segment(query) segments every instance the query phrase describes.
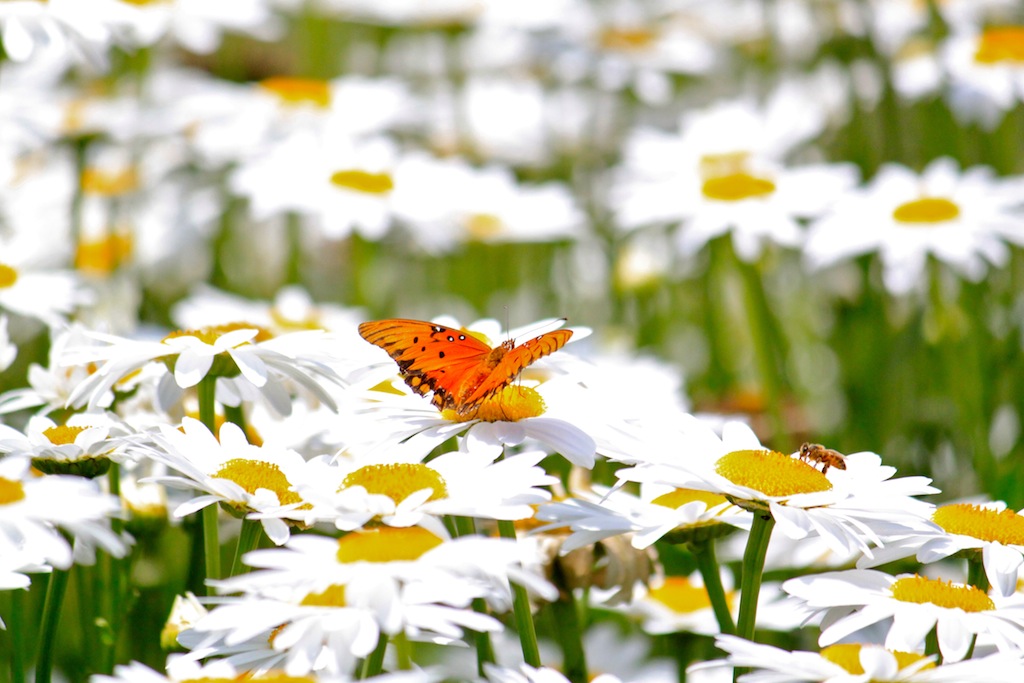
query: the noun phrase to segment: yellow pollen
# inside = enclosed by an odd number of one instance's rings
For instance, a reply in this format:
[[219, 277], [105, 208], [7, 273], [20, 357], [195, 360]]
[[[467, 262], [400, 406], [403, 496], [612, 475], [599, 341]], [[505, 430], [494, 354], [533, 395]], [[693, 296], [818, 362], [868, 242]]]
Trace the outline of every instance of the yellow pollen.
[[742, 450], [729, 453], [721, 457], [716, 464], [716, 472], [735, 484], [753, 489], [771, 497], [782, 497], [830, 490], [832, 485], [822, 473], [808, 464], [790, 456], [772, 450]]
[[928, 603], [950, 609], [959, 608], [966, 612], [978, 612], [995, 610], [995, 605], [986, 593], [970, 585], [959, 585], [939, 579], [931, 579], [915, 575], [911, 577], [900, 578], [891, 587], [893, 597], [899, 601], [921, 604]]
[[14, 285], [18, 278], [18, 271], [12, 267], [2, 263], [0, 263], [0, 289], [8, 288]]
[[633, 52], [645, 50], [655, 43], [659, 35], [653, 30], [648, 28], [639, 27], [637, 28], [608, 28], [602, 31], [598, 38], [598, 45], [603, 49], [626, 52]]
[[354, 169], [347, 169], [334, 172], [330, 179], [331, 183], [338, 187], [367, 194], [385, 194], [390, 192], [394, 186], [391, 176], [386, 173], [375, 173]]
[[452, 409], [442, 410], [442, 418], [454, 422], [464, 422], [475, 420], [491, 422], [508, 421], [512, 422], [543, 415], [546, 409], [543, 399], [537, 391], [531, 388], [518, 385], [508, 385], [483, 400], [477, 408], [461, 415]]
[[112, 273], [123, 263], [127, 261], [132, 251], [132, 239], [130, 235], [112, 234], [102, 239], [84, 240], [77, 247], [75, 257], [75, 266], [78, 270], [95, 275], [106, 275]]
[[139, 187], [139, 180], [137, 171], [133, 168], [111, 171], [95, 168], [87, 168], [81, 173], [80, 185], [84, 193], [109, 197], [121, 196], [136, 191]]
[[390, 463], [365, 466], [350, 473], [345, 477], [339, 490], [357, 485], [362, 486], [371, 494], [384, 494], [396, 502], [404, 500], [414, 492], [425, 489], [433, 489], [429, 500], [439, 500], [448, 497], [445, 481], [437, 471], [422, 463]]
[[195, 337], [207, 344], [212, 345], [224, 334], [240, 329], [257, 329], [257, 334], [252, 341], [257, 342], [262, 342], [273, 338], [273, 333], [257, 325], [243, 322], [237, 322], [205, 327], [199, 329], [174, 331], [164, 337], [164, 341], [174, 338], [189, 336]]
[[311, 104], [326, 109], [331, 103], [330, 84], [326, 81], [315, 79], [288, 77], [270, 77], [259, 82], [260, 87], [275, 95], [286, 104]]
[[265, 489], [275, 492], [281, 505], [286, 505], [300, 502], [302, 498], [298, 494], [290, 490], [291, 484], [277, 465], [262, 461], [237, 458], [227, 461], [212, 477], [231, 480], [252, 495], [259, 489]]
[[[677, 614], [693, 613], [711, 606], [710, 599], [705, 587], [692, 584], [685, 576], [670, 576], [665, 578], [661, 586], [650, 588], [649, 595], [651, 599], [664, 605]], [[731, 610], [733, 596], [732, 591], [725, 596]]]
[[932, 516], [932, 520], [949, 533], [970, 536], [984, 541], [999, 542], [1005, 545], [1024, 545], [1024, 517], [1009, 509], [998, 511], [984, 508], [978, 505], [961, 503], [945, 505], [936, 509]]
[[25, 494], [22, 483], [16, 480], [12, 480], [0, 477], [0, 504], [10, 504], [15, 503], [25, 498]]
[[707, 507], [712, 508], [728, 501], [724, 496], [710, 492], [683, 488], [685, 489], [676, 489], [655, 498], [651, 501], [654, 504], [674, 509], [677, 509], [688, 503], [696, 501], [704, 502]]
[[744, 172], [739, 172], [721, 176], [713, 177], [704, 181], [702, 188], [703, 195], [710, 199], [720, 201], [738, 201], [770, 195], [775, 192], [776, 186], [772, 181], [754, 176]]
[[504, 228], [504, 223], [500, 218], [492, 214], [478, 213], [466, 217], [464, 224], [465, 230], [470, 239], [481, 240], [492, 238], [502, 233]]
[[975, 61], [984, 64], [994, 64], [1004, 62], [1024, 63], [1024, 26], [991, 27], [982, 33], [975, 55]]
[[933, 197], [926, 197], [902, 204], [893, 211], [893, 218], [901, 223], [916, 224], [935, 224], [954, 220], [960, 216], [960, 208], [948, 199]]
[[383, 526], [350, 533], [338, 540], [337, 560], [341, 563], [368, 562], [382, 563], [400, 561], [414, 561], [430, 550], [438, 546], [443, 542], [441, 538], [420, 527], [407, 527], [403, 528]]
[[[825, 659], [841, 667], [853, 675], [861, 675], [865, 673], [860, 661], [860, 654], [863, 647], [861, 644], [849, 643], [827, 646], [820, 651], [820, 655]], [[898, 651], [889, 651], [894, 657], [900, 670], [904, 669], [927, 657], [923, 654]], [[935, 662], [929, 662], [923, 666], [921, 670], [934, 668]]]
[[302, 600], [300, 604], [306, 606], [335, 607], [344, 607], [346, 606], [344, 585], [335, 584], [327, 587], [323, 592], [307, 594]]
[[78, 435], [87, 429], [87, 427], [74, 427], [63, 425], [48, 428], [42, 432], [53, 445], [60, 445], [73, 444]]

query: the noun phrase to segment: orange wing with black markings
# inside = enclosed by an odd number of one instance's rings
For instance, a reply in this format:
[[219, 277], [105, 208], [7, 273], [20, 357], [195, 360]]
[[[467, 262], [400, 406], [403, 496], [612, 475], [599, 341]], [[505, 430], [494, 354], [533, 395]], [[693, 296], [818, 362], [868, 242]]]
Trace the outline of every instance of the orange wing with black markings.
[[359, 327], [359, 334], [369, 342], [385, 350], [398, 365], [403, 378], [408, 385], [422, 395], [433, 391], [432, 403], [440, 409], [453, 409], [460, 414], [468, 413], [488, 397], [509, 384], [526, 366], [562, 347], [573, 334], [568, 330], [557, 330], [543, 334], [518, 346], [509, 341], [492, 348], [477, 338], [462, 331], [428, 322], [402, 319], [391, 319], [362, 323]]

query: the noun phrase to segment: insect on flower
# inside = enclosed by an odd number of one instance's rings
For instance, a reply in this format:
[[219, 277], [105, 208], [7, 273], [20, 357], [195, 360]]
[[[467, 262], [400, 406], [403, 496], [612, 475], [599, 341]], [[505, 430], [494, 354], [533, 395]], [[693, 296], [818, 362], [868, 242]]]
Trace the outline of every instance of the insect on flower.
[[511, 339], [493, 348], [469, 333], [428, 322], [410, 320], [393, 319], [362, 323], [359, 327], [359, 334], [369, 342], [385, 350], [398, 365], [406, 383], [421, 395], [433, 391], [432, 403], [441, 410], [452, 409], [465, 415], [487, 398], [505, 387], [527, 366], [562, 347], [572, 335], [571, 330], [556, 330], [542, 334], [517, 346]]
[[820, 444], [810, 443], [805, 443], [801, 444], [799, 458], [804, 461], [810, 463], [813, 467], [818, 463], [823, 463], [822, 474], [826, 473], [830, 467], [846, 470], [845, 455], [833, 449], [827, 448]]

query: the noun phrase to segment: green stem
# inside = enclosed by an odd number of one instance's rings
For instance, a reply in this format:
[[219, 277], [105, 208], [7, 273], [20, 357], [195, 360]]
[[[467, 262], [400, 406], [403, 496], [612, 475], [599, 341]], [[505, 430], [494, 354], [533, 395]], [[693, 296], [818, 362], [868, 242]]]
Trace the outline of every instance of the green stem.
[[383, 662], [388, 642], [388, 637], [386, 633], [381, 632], [378, 644], [375, 650], [364, 660], [358, 676], [359, 679], [365, 679], [380, 674], [383, 668]]
[[937, 632], [937, 626], [935, 626], [927, 633], [925, 640], [925, 655], [934, 655], [938, 657], [936, 664], [938, 665], [942, 663], [942, 656], [939, 648], [939, 644]]
[[[525, 587], [515, 583], [510, 583], [513, 595], [513, 604], [515, 621], [520, 640], [525, 662], [529, 665], [536, 668], [541, 667], [541, 662], [535, 627], [531, 613], [528, 595]], [[498, 520], [499, 535], [503, 538], [515, 540], [516, 534], [514, 522], [506, 520]]]
[[6, 591], [9, 596], [10, 610], [6, 622], [6, 633], [10, 636], [11, 646], [11, 656], [10, 663], [11, 683], [25, 683], [25, 665], [24, 658], [26, 645], [25, 640], [25, 630], [27, 626], [24, 619], [25, 609], [26, 592], [21, 590]]
[[[126, 583], [127, 558], [119, 559], [104, 553], [99, 564], [103, 583], [100, 594], [106, 602], [104, 606], [106, 633], [101, 633], [100, 644], [100, 673], [108, 674], [112, 673], [116, 655], [116, 651], [123, 620]], [[120, 466], [113, 462], [108, 472], [108, 482], [111, 494], [120, 498]], [[111, 519], [111, 528], [114, 533], [121, 534], [125, 522], [117, 517]]]
[[302, 217], [296, 212], [289, 212], [286, 217], [286, 227], [288, 248], [285, 269], [285, 284], [302, 284]]
[[248, 441], [248, 429], [244, 411], [241, 405], [235, 406], [222, 405], [226, 421], [234, 424], [240, 428]]
[[[202, 509], [202, 527], [204, 544], [205, 570], [205, 577], [206, 581], [219, 579], [221, 573], [219, 533], [218, 524], [219, 508], [218, 504], [212, 504]], [[206, 588], [206, 595], [211, 594], [210, 589]]]
[[743, 560], [741, 583], [741, 596], [737, 629], [737, 635], [747, 640], [753, 641], [758, 600], [765, 558], [775, 520], [766, 512], [755, 512]]
[[242, 563], [242, 558], [245, 554], [254, 549], [258, 546], [262, 533], [262, 525], [259, 520], [243, 519], [242, 524], [229, 576], [236, 576], [248, 570]]
[[[559, 598], [550, 605], [557, 626], [555, 630], [563, 653], [563, 674], [573, 683], [586, 683], [589, 679], [585, 654], [582, 639], [582, 632], [575, 598], [571, 589], [560, 590]], [[565, 582], [559, 581], [560, 585]]]
[[714, 540], [710, 540], [693, 547], [693, 553], [706, 588], [721, 634], [734, 634], [736, 630], [721, 579], [720, 568], [716, 556]]
[[[205, 565], [205, 577], [207, 581], [219, 579], [221, 571], [220, 564], [220, 549], [218, 523], [219, 506], [215, 504], [208, 506], [202, 510], [202, 528]], [[216, 377], [207, 374], [199, 383], [197, 387], [200, 420], [209, 429], [212, 434], [216, 435], [215, 420], [215, 387]]]
[[[976, 556], [967, 558], [968, 570], [967, 583], [982, 591], [987, 593], [990, 587], [990, 583], [986, 574], [982, 558], [981, 551], [978, 551]], [[971, 659], [973, 655], [976, 644], [977, 634], [973, 634], [971, 640], [970, 646], [964, 659]]]
[[742, 279], [747, 318], [750, 325], [751, 337], [756, 364], [767, 407], [768, 415], [773, 427], [773, 438], [776, 443], [784, 443], [787, 438], [788, 430], [782, 409], [782, 397], [784, 382], [781, 370], [784, 352], [780, 347], [780, 341], [764, 288], [760, 273], [755, 264], [746, 263], [737, 257], [735, 260]]
[[[471, 631], [476, 649], [478, 675], [483, 679], [485, 675], [484, 664], [489, 663], [496, 663], [496, 658], [489, 632], [483, 631]], [[458, 537], [470, 536], [476, 534], [475, 520], [470, 517], [457, 516], [453, 518]], [[472, 603], [473, 612], [485, 615], [489, 613], [486, 602], [483, 598], [475, 598]]]
[[400, 632], [393, 637], [392, 640], [395, 649], [398, 669], [404, 671], [411, 671], [413, 668], [413, 664], [411, 648], [409, 640], [404, 632]]
[[68, 583], [70, 570], [64, 570], [54, 569], [50, 576], [44, 605], [36, 672], [36, 683], [50, 683], [52, 675], [55, 646], [61, 610]]

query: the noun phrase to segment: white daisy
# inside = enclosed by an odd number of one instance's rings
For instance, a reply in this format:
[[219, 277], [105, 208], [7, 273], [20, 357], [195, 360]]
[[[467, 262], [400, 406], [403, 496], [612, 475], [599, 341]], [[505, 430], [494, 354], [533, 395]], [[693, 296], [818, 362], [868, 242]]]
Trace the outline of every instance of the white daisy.
[[[563, 544], [563, 553], [615, 535], [628, 534], [634, 547], [642, 550], [668, 534], [686, 538], [687, 533], [714, 535], [713, 527], [723, 524], [736, 528], [750, 528], [750, 514], [742, 509], [729, 503], [723, 496], [695, 490], [669, 489], [662, 487], [646, 486], [639, 497], [621, 488], [615, 489], [594, 485], [592, 491], [577, 493], [574, 497], [543, 505], [537, 510], [536, 519], [550, 523], [538, 530], [568, 526], [573, 533]], [[727, 533], [726, 529], [717, 533]]]
[[244, 33], [262, 40], [273, 40], [281, 37], [284, 27], [280, 19], [276, 17], [268, 0], [233, 0], [212, 4], [197, 0], [173, 0], [172, 2], [144, 3], [137, 5], [139, 15], [133, 27], [136, 38], [142, 44], [148, 46], [167, 36], [187, 50], [201, 54], [210, 54], [219, 47], [224, 31]]
[[[305, 481], [307, 474], [306, 462], [298, 453], [271, 445], [259, 446], [251, 444], [238, 426], [230, 422], [224, 422], [216, 438], [199, 420], [185, 417], [180, 430], [163, 424], [152, 445], [141, 445], [135, 450], [179, 472], [183, 476], [162, 476], [151, 479], [175, 488], [200, 491], [204, 494], [182, 503], [172, 513], [179, 518], [211, 505], [221, 503], [233, 510], [240, 516], [275, 508], [285, 504], [303, 504], [294, 487]], [[286, 522], [276, 518], [262, 518], [261, 522], [268, 537], [279, 545], [290, 537]]]
[[[115, 665], [113, 675], [94, 674], [90, 679], [90, 683], [185, 683], [193, 681], [237, 680], [241, 678], [254, 683], [280, 683], [283, 679], [293, 683], [348, 683], [356, 679], [350, 675], [330, 676], [325, 674], [305, 676], [283, 676], [281, 671], [267, 670], [253, 676], [250, 669], [241, 665], [236, 667], [226, 660], [219, 660], [202, 664], [182, 655], [173, 655], [167, 660], [166, 673], [160, 673], [138, 662]], [[437, 676], [422, 670], [404, 671], [376, 676], [365, 679], [377, 683], [431, 683], [437, 680]]]
[[747, 100], [724, 103], [685, 116], [678, 136], [640, 129], [626, 142], [625, 156], [611, 200], [620, 225], [627, 229], [658, 223], [682, 223], [679, 246], [685, 255], [695, 253], [715, 237], [731, 232], [735, 251], [745, 261], [755, 260], [767, 242], [793, 247], [799, 244], [803, 235], [799, 220], [817, 216], [857, 180], [852, 165], [821, 165], [787, 168], [783, 157], [799, 144], [824, 129], [824, 110], [811, 105], [792, 88], [780, 89], [763, 110]]
[[1024, 100], [1024, 25], [991, 25], [983, 30], [973, 25], [959, 26], [947, 40], [943, 50], [943, 61], [950, 80], [950, 95], [952, 108], [965, 120], [978, 120], [987, 127], [992, 128], [999, 122], [1003, 115]]
[[857, 562], [859, 567], [872, 567], [913, 555], [922, 563], [929, 564], [957, 554], [982, 560], [988, 583], [1002, 596], [1012, 595], [1018, 588], [1018, 569], [1024, 562], [1024, 515], [1007, 509], [1003, 501], [983, 504], [953, 503], [938, 506], [930, 516], [937, 526], [933, 532], [922, 531], [915, 534], [886, 540], [885, 545], [876, 551], [874, 559]]
[[903, 294], [926, 285], [924, 271], [929, 256], [933, 256], [973, 282], [985, 276], [989, 263], [999, 268], [1008, 261], [1010, 252], [1007, 243], [1024, 245], [1024, 219], [1014, 210], [1020, 201], [1020, 180], [996, 180], [989, 168], [975, 167], [961, 172], [953, 159], [941, 158], [929, 164], [920, 175], [895, 164], [884, 165], [864, 189], [853, 192], [836, 204], [831, 211], [813, 224], [804, 247], [806, 263], [814, 270], [865, 253], [878, 251], [884, 268], [883, 277], [886, 288], [895, 294]]
[[50, 474], [75, 474], [91, 478], [106, 473], [112, 461], [121, 462], [125, 459], [124, 438], [133, 432], [127, 425], [107, 414], [77, 414], [71, 416], [65, 424], [59, 425], [48, 418], [38, 415], [30, 419], [24, 433], [0, 423], [0, 452], [31, 457], [34, 468]]
[[107, 50], [118, 41], [119, 36], [137, 17], [137, 10], [132, 5], [114, 0], [57, 0], [41, 3], [34, 0], [16, 0], [0, 6], [0, 24], [4, 52], [11, 59], [19, 62], [31, 59], [42, 53], [52, 53], [44, 56], [59, 59], [69, 57], [85, 60], [95, 67], [105, 67], [107, 63]]
[[879, 456], [868, 452], [851, 454], [846, 459], [846, 469], [829, 468], [827, 475], [796, 457], [765, 449], [746, 424], [731, 422], [725, 425], [721, 439], [709, 428], [688, 432], [688, 443], [681, 446], [689, 457], [671, 462], [638, 465], [619, 471], [616, 475], [625, 480], [665, 484], [679, 488], [696, 488], [721, 494], [735, 504], [771, 514], [780, 533], [795, 539], [819, 535], [838, 553], [861, 552], [870, 556], [872, 545], [880, 545], [882, 537], [932, 528], [928, 516], [932, 506], [911, 497], [939, 492], [922, 477], [892, 478], [896, 469], [882, 465]]
[[726, 666], [750, 668], [754, 670], [740, 677], [741, 682], [772, 681], [776, 683], [860, 683], [864, 682], [937, 683], [961, 683], [1019, 680], [1024, 671], [1020, 660], [1012, 655], [998, 654], [960, 662], [937, 665], [934, 658], [915, 652], [892, 650], [876, 645], [849, 643], [828, 646], [819, 653], [799, 651], [790, 652], [773, 646], [754, 643], [735, 636], [719, 635], [715, 645], [729, 654], [726, 659], [692, 665], [690, 671]]
[[515, 457], [495, 461], [493, 454], [476, 454], [455, 451], [438, 456], [427, 463], [420, 462], [423, 453], [410, 452], [404, 457], [399, 450], [390, 457], [371, 460], [341, 456], [331, 461], [316, 459], [310, 462], [309, 483], [298, 487], [297, 491], [309, 505], [308, 509], [285, 509], [265, 512], [262, 516], [283, 516], [310, 524], [316, 521], [326, 521], [345, 531], [357, 529], [374, 520], [393, 526], [421, 525], [437, 533], [444, 533], [443, 516], [450, 515], [489, 519], [526, 519], [533, 515], [533, 506], [550, 499], [550, 493], [540, 487], [552, 485], [558, 481], [537, 465], [547, 454], [542, 451], [519, 454]]
[[[59, 569], [67, 569], [74, 560], [86, 564], [94, 562], [94, 548], [99, 547], [117, 558], [126, 555], [129, 539], [112, 532], [109, 519], [120, 514], [120, 504], [116, 499], [102, 492], [93, 480], [77, 476], [59, 475], [33, 476], [30, 471], [30, 461], [28, 457], [8, 456], [0, 460], [0, 486], [3, 490], [3, 499], [0, 505], [0, 556], [16, 559], [15, 563], [23, 566], [47, 564]], [[76, 540], [74, 551], [60, 530]]]
[[75, 309], [90, 299], [76, 275], [70, 272], [40, 266], [40, 261], [47, 257], [40, 253], [40, 244], [37, 236], [32, 239], [27, 236], [23, 239], [0, 240], [0, 311], [5, 310], [25, 317], [39, 320], [51, 327], [60, 327]]
[[243, 401], [262, 397], [278, 414], [287, 415], [291, 407], [291, 390], [296, 387], [334, 409], [334, 400], [320, 382], [340, 383], [340, 377], [326, 364], [333, 356], [332, 340], [321, 331], [294, 332], [276, 337], [254, 325], [243, 323], [234, 323], [194, 330], [173, 332], [159, 341], [139, 341], [91, 331], [88, 336], [107, 344], [100, 347], [90, 346], [66, 348], [60, 364], [68, 366], [102, 362], [99, 368], [77, 387], [68, 400], [73, 406], [96, 405], [120, 379], [152, 363], [159, 363], [164, 369], [159, 381], [159, 395], [163, 406], [173, 405], [181, 398], [182, 390], [195, 386], [209, 374], [217, 378], [217, 400], [223, 404], [237, 406]]
[[579, 236], [584, 222], [583, 216], [566, 187], [556, 183], [533, 185], [520, 184], [506, 167], [493, 166], [477, 169], [460, 160], [439, 160], [420, 155], [409, 155], [395, 169], [394, 209], [396, 216], [408, 226], [413, 238], [429, 252], [448, 251], [466, 242], [474, 241], [490, 243], [557, 241]]
[[882, 623], [890, 623], [885, 641], [886, 649], [918, 651], [924, 647], [926, 634], [936, 629], [939, 649], [944, 660], [953, 662], [962, 660], [970, 648], [974, 635], [987, 635], [1001, 652], [1019, 652], [1024, 645], [1024, 597], [1017, 595], [1006, 598], [991, 596], [972, 586], [914, 575], [891, 575], [876, 571], [855, 569], [790, 579], [783, 584], [783, 589], [799, 601], [800, 606], [823, 616], [823, 629], [818, 643], [824, 646], [831, 645], [868, 627]]

